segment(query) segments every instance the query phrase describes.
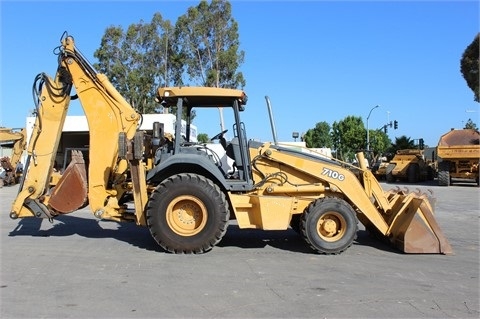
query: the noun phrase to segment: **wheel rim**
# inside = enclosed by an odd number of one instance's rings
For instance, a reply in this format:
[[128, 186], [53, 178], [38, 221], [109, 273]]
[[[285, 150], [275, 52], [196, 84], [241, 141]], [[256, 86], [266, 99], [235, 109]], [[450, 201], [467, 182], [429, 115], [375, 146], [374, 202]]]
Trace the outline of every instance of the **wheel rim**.
[[180, 196], [174, 199], [167, 207], [167, 221], [168, 225], [172, 231], [181, 236], [192, 236], [198, 234], [205, 227], [207, 220], [207, 210], [205, 205], [196, 197], [186, 195], [184, 196]]
[[345, 219], [342, 215], [337, 212], [327, 212], [320, 217], [317, 223], [316, 227], [318, 235], [324, 240], [329, 242], [333, 242], [338, 240], [343, 237], [346, 231], [346, 224], [347, 224]]

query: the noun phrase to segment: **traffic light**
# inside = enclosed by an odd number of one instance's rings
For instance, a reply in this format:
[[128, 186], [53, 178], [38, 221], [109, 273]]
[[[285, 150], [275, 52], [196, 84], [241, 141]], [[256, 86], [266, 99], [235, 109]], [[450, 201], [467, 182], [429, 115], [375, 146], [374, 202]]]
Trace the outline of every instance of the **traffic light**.
[[384, 127], [384, 132], [386, 135], [388, 131], [387, 126], [388, 125], [384, 125], [383, 129]]
[[398, 127], [398, 122], [396, 119], [394, 122], [394, 129], [397, 129]]
[[423, 150], [424, 148], [424, 140], [425, 139], [421, 138], [419, 140], [419, 148]]

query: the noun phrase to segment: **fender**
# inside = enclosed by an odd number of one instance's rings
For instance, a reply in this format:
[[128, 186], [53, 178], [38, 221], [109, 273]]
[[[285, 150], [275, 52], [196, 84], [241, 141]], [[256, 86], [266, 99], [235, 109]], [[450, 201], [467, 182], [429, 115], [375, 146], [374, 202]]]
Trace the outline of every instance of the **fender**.
[[170, 156], [163, 160], [156, 166], [147, 173], [147, 183], [159, 183], [169, 176], [182, 172], [201, 173], [206, 176], [210, 175], [214, 179], [220, 183], [223, 188], [227, 189], [227, 185], [224, 177], [219, 167], [210, 160], [205, 153], [201, 152], [198, 154], [178, 154], [174, 156]]

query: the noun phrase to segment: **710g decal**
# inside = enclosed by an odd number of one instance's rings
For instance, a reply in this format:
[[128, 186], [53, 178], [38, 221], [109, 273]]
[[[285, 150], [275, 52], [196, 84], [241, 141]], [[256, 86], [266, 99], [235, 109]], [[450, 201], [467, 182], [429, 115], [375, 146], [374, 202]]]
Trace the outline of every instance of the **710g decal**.
[[345, 176], [334, 170], [327, 168], [324, 167], [322, 173], [322, 175], [325, 175], [331, 178], [338, 179], [338, 180], [343, 181], [345, 178]]

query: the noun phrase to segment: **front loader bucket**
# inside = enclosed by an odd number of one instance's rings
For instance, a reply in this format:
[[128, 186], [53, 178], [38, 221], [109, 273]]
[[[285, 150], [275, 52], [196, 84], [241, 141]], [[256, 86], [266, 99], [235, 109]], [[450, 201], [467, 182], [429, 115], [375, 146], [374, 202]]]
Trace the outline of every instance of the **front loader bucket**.
[[410, 193], [405, 195], [401, 195], [397, 205], [394, 206], [391, 213], [392, 218], [389, 224], [388, 237], [393, 245], [400, 250], [406, 253], [419, 253], [428, 254], [432, 253], [441, 254], [452, 254], [453, 250], [438, 224], [433, 214], [433, 210], [428, 200], [425, 196], [414, 193]]
[[84, 157], [80, 151], [72, 151], [71, 160], [58, 182], [56, 186], [55, 186], [48, 202], [49, 206], [59, 213], [63, 213], [64, 214], [69, 213], [83, 207], [87, 204], [87, 197], [88, 193], [87, 184], [87, 180]]

